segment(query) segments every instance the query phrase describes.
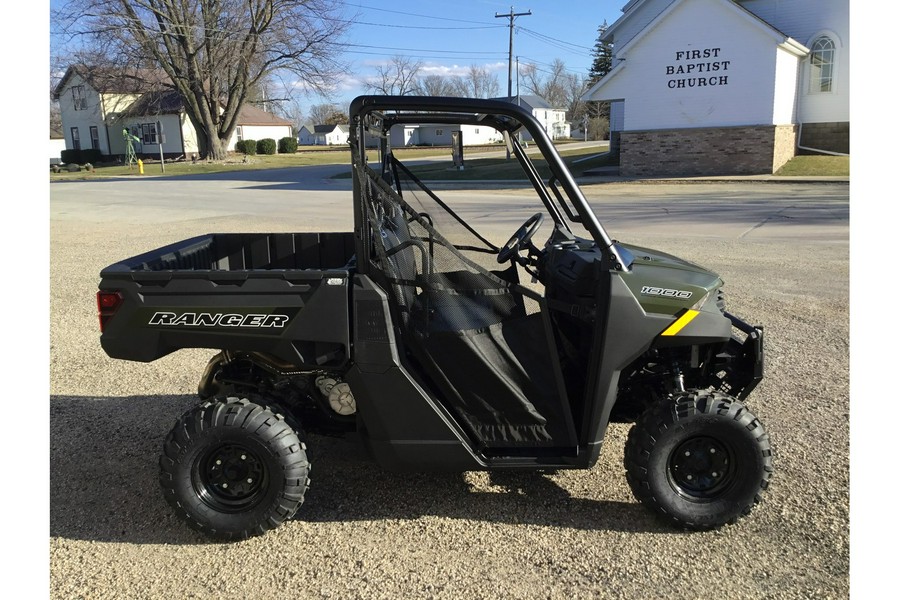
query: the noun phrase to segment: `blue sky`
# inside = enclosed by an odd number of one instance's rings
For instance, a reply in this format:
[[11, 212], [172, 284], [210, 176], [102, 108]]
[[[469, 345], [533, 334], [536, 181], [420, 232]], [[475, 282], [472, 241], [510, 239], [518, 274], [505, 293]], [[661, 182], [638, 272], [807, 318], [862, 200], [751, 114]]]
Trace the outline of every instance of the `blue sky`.
[[[346, 42], [359, 45], [349, 47], [344, 57], [352, 63], [351, 73], [342, 83], [343, 94], [352, 95], [360, 89], [360, 80], [371, 75], [376, 65], [389, 61], [393, 55], [404, 55], [422, 62], [426, 73], [458, 74], [473, 64], [489, 67], [496, 72], [505, 93], [508, 69], [509, 20], [494, 15], [510, 13], [511, 3], [497, 0], [471, 0], [452, 2], [445, 0], [395, 0], [388, 2], [373, 0], [351, 0], [346, 3], [346, 12], [358, 14]], [[521, 63], [534, 63], [540, 69], [546, 69], [557, 58], [563, 60], [569, 70], [586, 75], [592, 61], [591, 52], [597, 37], [597, 29], [605, 19], [610, 24], [618, 18], [626, 0], [539, 0], [528, 3], [512, 4], [515, 13], [532, 12], [529, 16], [517, 17], [514, 39], [514, 56], [518, 56]]]
[[[570, 71], [586, 74], [592, 61], [591, 52], [597, 36], [597, 28], [606, 20], [610, 25], [618, 18], [627, 0], [538, 0], [519, 4], [494, 0], [349, 0], [345, 3], [344, 16], [354, 21], [344, 41], [348, 45], [342, 58], [351, 66], [335, 83], [334, 101], [342, 105], [364, 91], [365, 78], [372, 76], [379, 64], [386, 64], [396, 55], [406, 56], [423, 64], [422, 74], [461, 74], [472, 64], [488, 67], [497, 74], [502, 94], [506, 91], [508, 69], [509, 19], [494, 16], [509, 13], [512, 5], [515, 13], [532, 12], [529, 16], [516, 17], [513, 55], [519, 57], [521, 63], [534, 63], [538, 69], [547, 69], [555, 59], [561, 59]], [[297, 98], [306, 106], [324, 101], [320, 96], [301, 96]], [[55, 6], [61, 0], [50, 0], [50, 7]], [[50, 44], [53, 53], [54, 40], [51, 35]]]

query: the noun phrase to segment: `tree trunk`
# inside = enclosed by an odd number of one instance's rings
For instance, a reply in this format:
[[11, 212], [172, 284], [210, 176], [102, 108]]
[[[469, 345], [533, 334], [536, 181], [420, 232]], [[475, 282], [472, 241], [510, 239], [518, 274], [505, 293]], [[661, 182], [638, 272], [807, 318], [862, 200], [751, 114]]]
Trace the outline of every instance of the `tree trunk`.
[[200, 156], [208, 160], [212, 160], [216, 161], [225, 159], [227, 154], [227, 140], [223, 141], [215, 134], [210, 135], [209, 130], [205, 127], [196, 123], [189, 113], [189, 119], [194, 126], [197, 138], [198, 149]]
[[227, 154], [227, 142], [220, 140], [217, 136], [213, 135], [214, 136], [209, 136], [206, 155], [208, 159], [216, 161], [225, 159]]

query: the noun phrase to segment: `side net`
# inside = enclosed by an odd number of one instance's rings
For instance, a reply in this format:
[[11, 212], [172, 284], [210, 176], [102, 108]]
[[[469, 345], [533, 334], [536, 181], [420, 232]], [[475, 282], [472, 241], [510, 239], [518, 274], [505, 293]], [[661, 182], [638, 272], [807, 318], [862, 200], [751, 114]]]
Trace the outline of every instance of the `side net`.
[[496, 267], [497, 247], [476, 232], [400, 164], [391, 160], [388, 178], [393, 180], [400, 193], [367, 166], [362, 186], [374, 241], [374, 266], [382, 274], [409, 359], [414, 361], [450, 410], [463, 422], [475, 439], [486, 447], [547, 446], [572, 445], [571, 432], [562, 413], [563, 399], [556, 381], [547, 333], [536, 301], [523, 293], [516, 280], [514, 266], [504, 272], [490, 271], [491, 262]]

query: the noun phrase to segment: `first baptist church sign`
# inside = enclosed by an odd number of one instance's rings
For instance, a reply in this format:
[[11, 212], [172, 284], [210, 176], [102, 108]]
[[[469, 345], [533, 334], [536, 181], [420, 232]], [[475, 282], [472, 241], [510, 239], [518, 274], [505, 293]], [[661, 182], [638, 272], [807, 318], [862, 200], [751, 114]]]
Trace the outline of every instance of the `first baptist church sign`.
[[668, 88], [675, 89], [728, 85], [728, 75], [723, 74], [729, 70], [731, 60], [716, 60], [721, 58], [721, 48], [706, 48], [704, 49], [680, 50], [675, 52], [675, 64], [666, 65], [666, 76], [689, 75], [689, 77], [670, 78], [667, 83]]

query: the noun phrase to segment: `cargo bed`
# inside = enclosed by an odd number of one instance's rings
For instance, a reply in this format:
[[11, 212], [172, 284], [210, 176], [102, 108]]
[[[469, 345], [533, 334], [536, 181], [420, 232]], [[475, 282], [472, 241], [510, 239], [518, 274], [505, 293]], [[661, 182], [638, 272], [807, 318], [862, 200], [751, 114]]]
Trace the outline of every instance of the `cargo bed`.
[[263, 351], [299, 369], [343, 366], [349, 358], [349, 282], [355, 269], [354, 238], [351, 232], [331, 233], [244, 233], [210, 234], [184, 240], [110, 265], [101, 271], [100, 296], [105, 299], [99, 308], [103, 332], [100, 343], [111, 357], [148, 362], [182, 348], [206, 348], [228, 350]]

